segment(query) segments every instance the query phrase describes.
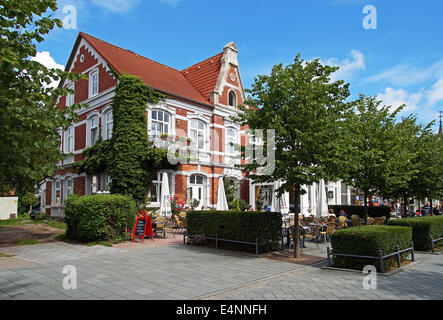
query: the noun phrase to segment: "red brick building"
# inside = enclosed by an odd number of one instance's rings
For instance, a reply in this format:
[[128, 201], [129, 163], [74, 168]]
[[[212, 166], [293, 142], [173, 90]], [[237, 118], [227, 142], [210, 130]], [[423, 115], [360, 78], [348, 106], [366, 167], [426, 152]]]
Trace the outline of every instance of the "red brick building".
[[[67, 71], [88, 75], [89, 79], [72, 83], [68, 81], [61, 85], [74, 89], [76, 94], [59, 98], [60, 108], [77, 103], [86, 103], [90, 108], [78, 110], [79, 122], [74, 124], [64, 132], [60, 131], [61, 139], [61, 151], [71, 156], [60, 164], [60, 168], [54, 177], [43, 182], [41, 186], [43, 208], [53, 216], [64, 216], [64, 200], [71, 194], [93, 194], [108, 190], [111, 178], [105, 174], [91, 176], [77, 172], [72, 168], [72, 164], [82, 159], [82, 151], [96, 142], [100, 134], [104, 140], [112, 136], [113, 119], [112, 114], [112, 102], [118, 81], [110, 71], [112, 69], [119, 73], [128, 73], [139, 77], [148, 85], [166, 96], [167, 100], [157, 105], [147, 105], [148, 136], [152, 138], [166, 135], [174, 137], [190, 138], [198, 150], [198, 158], [187, 164], [179, 164], [178, 171], [168, 172], [170, 190], [182, 201], [189, 203], [191, 199], [198, 199], [201, 207], [215, 207], [217, 202], [218, 180], [223, 174], [239, 181], [238, 197], [250, 202], [250, 189], [249, 182], [235, 165], [240, 163], [237, 152], [231, 144], [245, 144], [248, 138], [244, 129], [229, 119], [240, 110], [236, 107], [244, 102], [245, 97], [237, 59], [238, 51], [233, 41], [226, 45], [220, 53], [181, 71], [156, 62], [83, 33], [80, 32], [66, 67]], [[158, 207], [161, 182], [161, 171], [150, 192], [151, 207]]]

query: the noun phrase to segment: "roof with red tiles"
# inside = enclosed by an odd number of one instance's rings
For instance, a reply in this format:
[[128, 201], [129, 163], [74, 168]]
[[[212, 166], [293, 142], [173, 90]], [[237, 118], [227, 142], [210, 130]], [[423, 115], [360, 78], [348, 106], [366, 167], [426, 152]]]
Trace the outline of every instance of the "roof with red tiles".
[[201, 62], [190, 67], [181, 71], [188, 80], [200, 93], [205, 99], [210, 100], [210, 93], [215, 89], [216, 83], [218, 79], [221, 68], [221, 60], [224, 52], [222, 52]]
[[[81, 38], [85, 39], [107, 62], [114, 70], [120, 74], [125, 73], [140, 77], [145, 84], [164, 93], [207, 105], [210, 104], [209, 98], [209, 94], [206, 95], [207, 90], [209, 92], [208, 86], [212, 85], [215, 89], [215, 82], [213, 82], [214, 75], [210, 72], [214, 72], [218, 78], [217, 68], [207, 67], [205, 63], [205, 69], [212, 70], [204, 75], [199, 72], [195, 73], [193, 72], [191, 77], [192, 81], [180, 71], [149, 59], [96, 38], [87, 34], [80, 32], [79, 36], [76, 43], [76, 47], [79, 43]], [[74, 49], [67, 66], [70, 66], [75, 53]], [[208, 79], [210, 83], [206, 84], [204, 79]], [[199, 78], [196, 74], [201, 75]], [[204, 60], [201, 64], [208, 60]]]

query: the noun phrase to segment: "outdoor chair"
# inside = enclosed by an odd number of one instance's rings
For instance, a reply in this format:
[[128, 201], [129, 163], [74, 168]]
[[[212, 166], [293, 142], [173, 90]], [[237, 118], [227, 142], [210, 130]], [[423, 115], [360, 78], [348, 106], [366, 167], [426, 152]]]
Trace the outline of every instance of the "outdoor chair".
[[[294, 244], [294, 236], [295, 238], [294, 232], [294, 228], [292, 225], [290, 228], [290, 243], [289, 248], [293, 248]], [[301, 250], [301, 252], [304, 246], [304, 236], [302, 230], [300, 230], [300, 238], [299, 245]]]
[[187, 229], [187, 221], [186, 217], [180, 217], [180, 219], [183, 231], [186, 231]]
[[353, 228], [354, 227], [361, 226], [361, 221], [359, 217], [360, 216], [354, 215], [351, 218]]
[[330, 239], [330, 235], [334, 232], [336, 227], [335, 224], [328, 224], [326, 230], [319, 233], [324, 237], [325, 244], [327, 241], [328, 236]]
[[180, 219], [177, 215], [174, 215], [175, 223], [175, 228], [181, 231], [183, 231], [183, 225]]
[[374, 218], [374, 223], [372, 224], [377, 225], [383, 225], [383, 224], [386, 219], [386, 217], [384, 216], [382, 217], [378, 217]]
[[312, 234], [308, 233], [304, 235], [304, 239], [305, 238], [303, 241], [307, 238], [310, 239], [315, 242], [318, 248], [319, 248], [318, 240], [319, 240], [321, 226], [319, 225], [320, 226], [316, 226]]
[[374, 223], [374, 218], [370, 217], [368, 217], [367, 220], [366, 225], [373, 225]]
[[162, 238], [166, 238], [166, 219], [163, 217], [159, 217], [155, 220], [157, 224], [157, 226], [155, 232], [155, 237], [158, 237], [160, 233]]

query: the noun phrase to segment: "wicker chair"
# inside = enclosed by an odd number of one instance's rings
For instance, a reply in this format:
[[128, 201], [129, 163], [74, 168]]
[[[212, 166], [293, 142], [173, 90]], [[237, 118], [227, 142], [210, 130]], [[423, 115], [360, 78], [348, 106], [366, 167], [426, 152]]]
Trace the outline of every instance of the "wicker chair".
[[358, 215], [353, 215], [351, 218], [353, 228], [354, 227], [361, 226], [361, 221]]
[[327, 241], [327, 237], [331, 235], [335, 230], [336, 229], [336, 225], [334, 224], [327, 224], [327, 226], [326, 231], [323, 231], [319, 233], [324, 237], [325, 241], [325, 244]]
[[318, 248], [319, 248], [318, 239], [320, 232], [321, 226], [319, 225], [320, 226], [316, 226], [312, 234], [310, 234], [308, 233], [304, 235], [304, 238], [306, 238], [310, 239], [315, 242]]
[[372, 224], [377, 225], [383, 225], [383, 224], [386, 219], [386, 217], [384, 216], [382, 217], [378, 217], [374, 218], [374, 223]]
[[367, 220], [366, 225], [373, 225], [374, 223], [374, 218], [370, 217], [368, 217]]

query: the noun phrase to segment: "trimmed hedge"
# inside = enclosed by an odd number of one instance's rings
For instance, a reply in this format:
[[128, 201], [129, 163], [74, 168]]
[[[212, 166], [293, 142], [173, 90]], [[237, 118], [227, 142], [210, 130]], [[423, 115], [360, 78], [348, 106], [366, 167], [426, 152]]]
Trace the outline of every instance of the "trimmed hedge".
[[[333, 233], [331, 237], [332, 253], [350, 254], [357, 255], [373, 256], [378, 257], [380, 248], [383, 251], [383, 256], [395, 252], [397, 243], [402, 250], [411, 247], [412, 233], [412, 228], [399, 226], [363, 226], [361, 227], [355, 227], [339, 230]], [[333, 257], [333, 263], [334, 267], [361, 270], [367, 265], [374, 265], [380, 271], [378, 260], [344, 257]], [[395, 263], [395, 257], [384, 260], [384, 268], [389, 267]], [[401, 257], [406, 258], [409, 253], [403, 253]]]
[[66, 200], [65, 213], [65, 221], [67, 225], [66, 235], [69, 239], [78, 240], [82, 242], [103, 241], [119, 242], [125, 240], [127, 228], [131, 228], [135, 224], [136, 210], [136, 205], [131, 197], [118, 195], [95, 195], [91, 196], [71, 196]]
[[[281, 236], [282, 218], [281, 213], [273, 212], [244, 212], [222, 211], [194, 211], [187, 213], [188, 234], [192, 236], [197, 235], [215, 238], [217, 233], [219, 238], [255, 243], [257, 237], [259, 240], [259, 252], [266, 252], [278, 249]], [[255, 246], [223, 242], [219, 242], [220, 248], [250, 252], [255, 252]], [[215, 241], [208, 240], [208, 245], [215, 246]]]
[[431, 249], [430, 239], [431, 235], [435, 239], [440, 238], [443, 233], [443, 216], [427, 216], [425, 217], [418, 217], [402, 219], [393, 219], [388, 222], [388, 225], [395, 226], [405, 226], [412, 227], [413, 232], [413, 236], [414, 248], [421, 251], [430, 251]]
[[[329, 209], [333, 209], [335, 214], [338, 218], [340, 215], [340, 209], [344, 209], [349, 218], [353, 215], [358, 215], [361, 219], [365, 218], [365, 206], [349, 205], [329, 205]], [[391, 209], [390, 207], [384, 206], [378, 207], [368, 206], [368, 216], [372, 218], [385, 216], [387, 220], [390, 219]]]

